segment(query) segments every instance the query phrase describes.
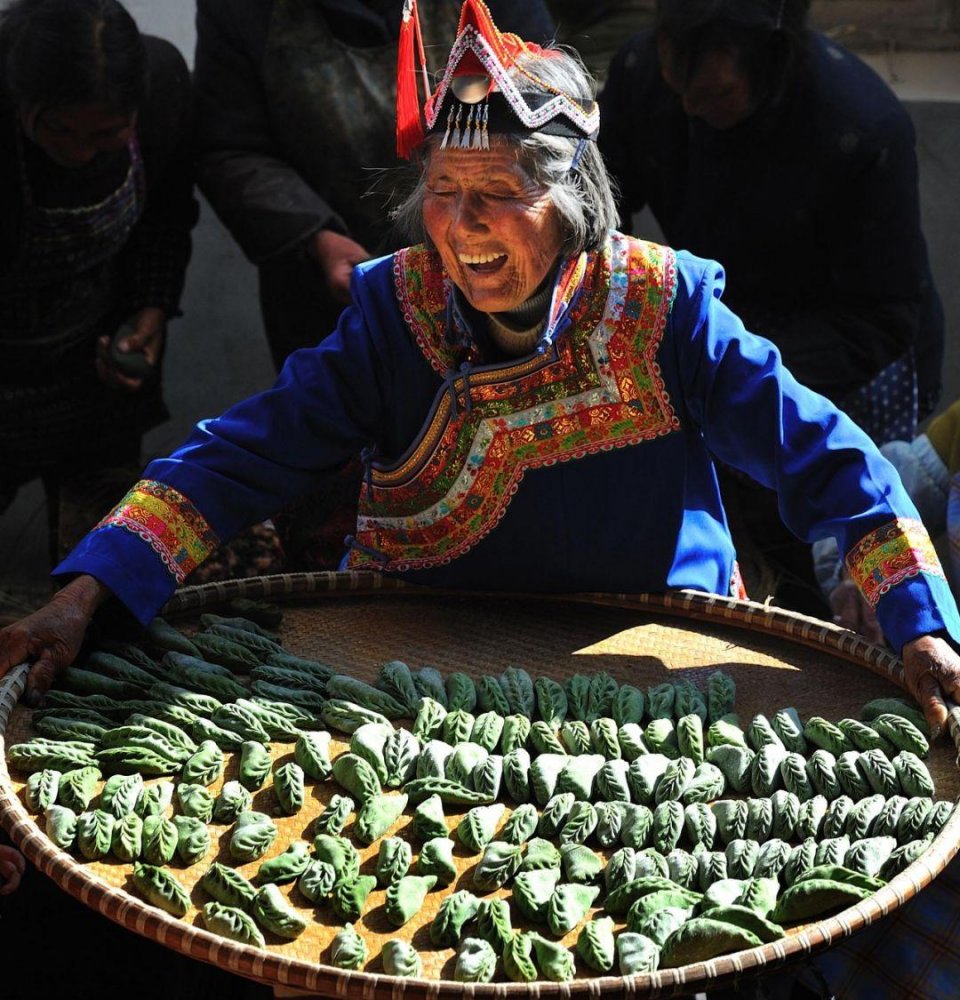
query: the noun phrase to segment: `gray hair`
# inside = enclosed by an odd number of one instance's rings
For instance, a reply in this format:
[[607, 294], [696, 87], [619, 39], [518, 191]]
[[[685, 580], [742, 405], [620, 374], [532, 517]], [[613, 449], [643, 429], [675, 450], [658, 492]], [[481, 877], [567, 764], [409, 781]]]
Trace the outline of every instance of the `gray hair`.
[[[547, 192], [559, 215], [564, 235], [563, 252], [567, 255], [595, 249], [603, 243], [609, 231], [616, 228], [618, 216], [612, 182], [595, 141], [535, 132], [529, 135], [497, 136], [498, 143], [515, 149], [518, 158], [535, 182]], [[514, 68], [511, 74], [522, 90], [554, 93], [558, 91], [591, 99], [597, 87], [577, 55], [564, 50], [552, 49], [548, 57], [526, 55], [522, 65], [543, 83], [543, 87]], [[396, 227], [403, 238], [416, 242], [426, 242], [422, 213], [425, 191], [425, 166], [439, 145], [439, 136], [433, 135], [422, 147], [419, 163], [420, 173], [411, 191], [391, 213]]]

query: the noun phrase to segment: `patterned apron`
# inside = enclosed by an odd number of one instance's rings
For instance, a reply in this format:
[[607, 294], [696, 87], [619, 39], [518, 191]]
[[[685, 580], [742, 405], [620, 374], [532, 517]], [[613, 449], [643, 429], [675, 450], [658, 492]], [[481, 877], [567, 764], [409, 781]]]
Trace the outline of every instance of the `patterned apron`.
[[166, 417], [157, 383], [136, 394], [109, 388], [98, 379], [94, 367], [97, 337], [112, 332], [123, 318], [119, 268], [116, 259], [144, 210], [145, 173], [136, 137], [128, 145], [130, 165], [120, 186], [96, 203], [70, 208], [40, 205], [29, 179], [23, 138], [16, 126], [22, 205], [20, 240], [12, 265], [0, 279], [0, 492], [12, 492], [18, 485], [40, 475], [54, 475], [85, 462], [96, 465], [99, 457], [114, 459], [109, 450], [117, 442], [135, 442], [141, 432]]

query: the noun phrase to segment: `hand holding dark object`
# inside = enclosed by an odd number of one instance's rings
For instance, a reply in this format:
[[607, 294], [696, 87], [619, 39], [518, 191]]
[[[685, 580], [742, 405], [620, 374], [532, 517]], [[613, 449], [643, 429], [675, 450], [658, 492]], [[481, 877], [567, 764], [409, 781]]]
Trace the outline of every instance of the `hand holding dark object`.
[[835, 623], [858, 633], [873, 644], [881, 646], [885, 644], [884, 635], [873, 610], [865, 600], [852, 580], [846, 577], [831, 592], [829, 600]]
[[64, 587], [42, 608], [0, 631], [0, 677], [21, 662], [31, 662], [24, 698], [27, 704], [35, 706], [40, 702], [57, 674], [71, 664], [77, 656], [93, 613], [111, 592], [92, 576], [79, 576]]
[[0, 896], [11, 894], [18, 888], [26, 867], [25, 857], [13, 846], [0, 845]]
[[310, 242], [310, 253], [321, 269], [329, 291], [336, 300], [346, 305], [350, 303], [350, 281], [353, 267], [357, 264], [369, 259], [371, 255], [364, 247], [349, 237], [331, 230], [323, 229], [314, 234]]
[[908, 689], [921, 707], [934, 735], [938, 736], [945, 728], [947, 720], [947, 708], [944, 702], [944, 695], [955, 701], [960, 697], [960, 656], [945, 639], [927, 634], [905, 644], [902, 651]]
[[135, 391], [141, 387], [145, 379], [153, 373], [161, 358], [166, 330], [166, 313], [157, 307], [145, 307], [128, 319], [113, 338], [105, 336], [99, 339], [97, 355], [97, 371], [100, 378], [107, 384]]

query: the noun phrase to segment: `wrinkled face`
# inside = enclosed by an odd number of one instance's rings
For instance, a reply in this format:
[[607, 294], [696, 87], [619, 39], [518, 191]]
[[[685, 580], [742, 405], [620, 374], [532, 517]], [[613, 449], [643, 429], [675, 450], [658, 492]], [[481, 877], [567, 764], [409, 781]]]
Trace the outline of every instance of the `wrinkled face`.
[[20, 114], [25, 133], [58, 165], [68, 168], [78, 168], [88, 165], [98, 154], [119, 150], [128, 143], [135, 125], [136, 115], [120, 115], [99, 103], [56, 107], [43, 107], [27, 109]]
[[563, 238], [559, 215], [549, 196], [524, 170], [511, 146], [505, 145], [485, 150], [436, 150], [431, 157], [425, 173], [426, 189], [422, 213], [426, 231], [441, 256], [446, 271], [474, 308], [487, 313], [513, 310], [531, 296], [558, 262]]
[[698, 118], [714, 129], [725, 130], [733, 127], [748, 119], [756, 111], [757, 102], [750, 86], [749, 79], [740, 66], [736, 52], [726, 49], [713, 49], [702, 54], [688, 79], [684, 81], [676, 66], [670, 42], [662, 35], [656, 40], [663, 79], [682, 99], [684, 111], [688, 116]]

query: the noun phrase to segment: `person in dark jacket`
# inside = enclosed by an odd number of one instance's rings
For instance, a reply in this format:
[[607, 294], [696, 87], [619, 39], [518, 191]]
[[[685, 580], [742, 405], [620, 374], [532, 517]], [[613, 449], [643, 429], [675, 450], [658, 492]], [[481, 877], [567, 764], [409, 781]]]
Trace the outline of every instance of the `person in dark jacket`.
[[[882, 80], [858, 58], [805, 24], [809, 0], [658, 0], [655, 28], [632, 37], [614, 58], [602, 96], [601, 149], [619, 185], [622, 226], [648, 205], [670, 244], [719, 260], [726, 270], [728, 300], [749, 326], [775, 342], [795, 375], [851, 415], [878, 442], [913, 436], [918, 417], [931, 413], [939, 396], [944, 317], [932, 279], [920, 223], [914, 131], [907, 112]], [[806, 549], [798, 550], [781, 527], [772, 497], [757, 497], [749, 484], [726, 482], [729, 505], [741, 509], [749, 532], [790, 582], [789, 604], [822, 615]]]
[[[196, 213], [190, 156], [190, 77], [182, 57], [170, 43], [141, 35], [129, 14], [116, 0], [17, 0], [0, 12], [0, 512], [12, 501], [20, 486], [40, 476], [46, 489], [52, 557], [58, 549], [59, 510], [82, 479], [81, 496], [96, 491], [90, 482], [112, 467], [140, 467], [140, 435], [166, 418], [159, 375], [167, 322], [177, 314]], [[78, 536], [92, 525], [79, 522]]]

